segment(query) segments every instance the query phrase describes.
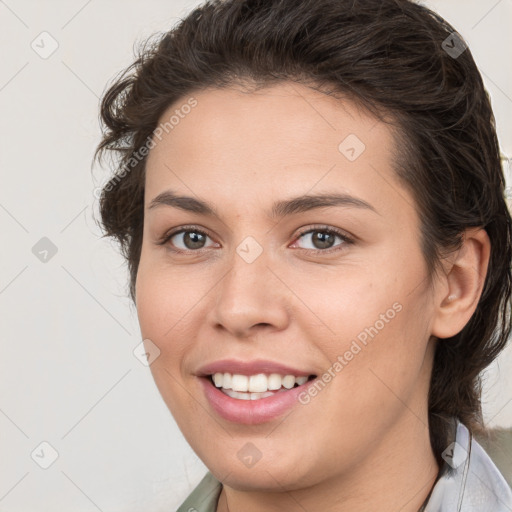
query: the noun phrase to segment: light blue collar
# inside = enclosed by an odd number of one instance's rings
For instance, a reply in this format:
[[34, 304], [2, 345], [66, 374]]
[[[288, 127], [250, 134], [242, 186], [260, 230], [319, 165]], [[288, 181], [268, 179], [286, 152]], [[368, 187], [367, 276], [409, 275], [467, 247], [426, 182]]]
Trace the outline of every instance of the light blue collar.
[[512, 512], [512, 492], [506, 481], [489, 456], [471, 434], [464, 424], [457, 420], [456, 431], [456, 438], [443, 453], [444, 464], [441, 475], [434, 487], [423, 512]]

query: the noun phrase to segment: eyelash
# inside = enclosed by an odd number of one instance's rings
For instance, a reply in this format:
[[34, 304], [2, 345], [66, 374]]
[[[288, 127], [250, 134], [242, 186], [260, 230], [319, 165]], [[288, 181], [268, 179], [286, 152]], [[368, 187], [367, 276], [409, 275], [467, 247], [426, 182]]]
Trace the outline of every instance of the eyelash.
[[[296, 239], [299, 239], [303, 236], [312, 232], [320, 232], [334, 235], [340, 238], [344, 243], [327, 249], [310, 249], [298, 248], [298, 250], [307, 251], [314, 254], [327, 254], [341, 250], [342, 250], [345, 245], [353, 244], [354, 240], [342, 232], [334, 228], [323, 225], [313, 225], [302, 230], [297, 234]], [[185, 226], [182, 226], [164, 234], [157, 243], [157, 245], [167, 245], [171, 238], [178, 234], [189, 232], [197, 233], [207, 237], [211, 238], [209, 234], [193, 225], [189, 225]], [[199, 253], [209, 248], [203, 248], [195, 250], [184, 250], [175, 248], [171, 248], [172, 251], [180, 254], [195, 253]]]

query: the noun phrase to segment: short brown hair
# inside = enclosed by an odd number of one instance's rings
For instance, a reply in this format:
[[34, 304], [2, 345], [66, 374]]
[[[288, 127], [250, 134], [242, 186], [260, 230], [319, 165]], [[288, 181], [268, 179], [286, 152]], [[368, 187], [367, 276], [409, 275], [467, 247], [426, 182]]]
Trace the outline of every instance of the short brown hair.
[[[491, 255], [484, 288], [474, 315], [460, 333], [437, 344], [429, 394], [429, 422], [432, 447], [439, 463], [447, 441], [446, 417], [455, 416], [475, 432], [483, 429], [480, 374], [504, 348], [511, 331], [510, 315], [512, 240], [512, 222], [505, 198], [505, 185], [491, 104], [473, 57], [453, 27], [429, 9], [408, 0], [213, 0], [200, 5], [168, 32], [146, 40], [133, 64], [116, 79], [102, 99], [101, 114], [105, 132], [94, 156], [102, 156], [107, 149], [117, 155], [117, 171], [102, 191], [99, 204], [104, 235], [117, 238], [130, 271], [130, 296], [135, 302], [135, 284], [142, 242], [146, 158], [133, 158], [152, 134], [167, 107], [197, 90], [238, 84], [262, 87], [287, 79], [352, 99], [379, 118], [390, 114], [398, 126], [395, 169], [398, 177], [413, 195], [421, 221], [422, 248], [431, 278], [445, 252], [460, 247], [465, 228], [484, 227], [491, 241]], [[447, 50], [455, 47], [459, 54]]]

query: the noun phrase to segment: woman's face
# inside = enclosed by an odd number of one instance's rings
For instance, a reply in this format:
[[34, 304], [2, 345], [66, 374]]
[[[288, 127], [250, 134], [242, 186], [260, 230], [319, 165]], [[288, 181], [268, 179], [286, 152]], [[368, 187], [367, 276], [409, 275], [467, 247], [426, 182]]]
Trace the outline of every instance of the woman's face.
[[[144, 235], [136, 286], [136, 299], [141, 330], [150, 353], [159, 354], [150, 366], [155, 382], [187, 441], [216, 477], [235, 489], [299, 489], [342, 475], [352, 478], [364, 470], [367, 477], [379, 469], [378, 460], [393, 457], [398, 461], [418, 439], [428, 440], [427, 399], [433, 352], [433, 297], [427, 285], [427, 271], [420, 247], [420, 226], [412, 196], [396, 181], [392, 161], [393, 141], [389, 127], [357, 109], [353, 103], [337, 100], [297, 84], [285, 83], [252, 94], [233, 89], [203, 91], [170, 107], [161, 118], [162, 124], [175, 116], [159, 134], [148, 156], [146, 173]], [[204, 366], [227, 360], [218, 372], [243, 375], [230, 380], [243, 388], [252, 374], [315, 375], [316, 379], [287, 391], [288, 378], [277, 382], [282, 391], [258, 400], [234, 399], [215, 387], [203, 374], [213, 372]], [[289, 200], [319, 195], [342, 196], [337, 200], [296, 200], [285, 207]], [[165, 192], [192, 198], [188, 200], [154, 199]], [[234, 367], [234, 363], [267, 362], [261, 366]], [[197, 207], [196, 201], [207, 203], [215, 213]], [[251, 384], [269, 382], [257, 376]], [[177, 233], [160, 243], [173, 229]]]

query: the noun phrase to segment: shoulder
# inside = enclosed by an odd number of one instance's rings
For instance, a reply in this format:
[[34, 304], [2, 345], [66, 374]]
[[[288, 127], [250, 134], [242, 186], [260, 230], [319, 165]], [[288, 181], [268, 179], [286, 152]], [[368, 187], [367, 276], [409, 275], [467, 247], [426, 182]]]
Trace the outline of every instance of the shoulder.
[[492, 460], [512, 489], [512, 428], [496, 428], [494, 429], [488, 429], [485, 434], [475, 434], [475, 438]]
[[212, 473], [208, 471], [201, 481], [177, 510], [176, 512], [216, 512], [217, 504], [222, 488], [222, 483], [214, 477]]

